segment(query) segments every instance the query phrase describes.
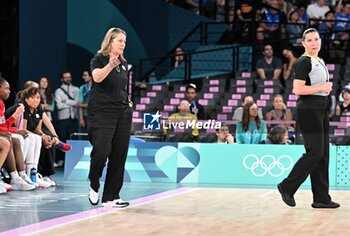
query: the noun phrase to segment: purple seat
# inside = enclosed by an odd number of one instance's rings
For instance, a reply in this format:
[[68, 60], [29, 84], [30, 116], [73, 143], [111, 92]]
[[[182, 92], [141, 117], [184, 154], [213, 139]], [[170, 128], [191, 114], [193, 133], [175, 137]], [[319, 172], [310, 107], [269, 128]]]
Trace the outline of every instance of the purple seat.
[[148, 97], [144, 97], [140, 98], [140, 103], [143, 104], [150, 104], [151, 103], [151, 99]]
[[232, 113], [232, 109], [233, 110], [231, 106], [223, 106], [222, 109], [223, 113]]
[[173, 105], [178, 105], [180, 103], [180, 99], [176, 98], [171, 98], [170, 100], [170, 104]]
[[287, 101], [287, 107], [296, 107], [296, 101]]
[[261, 94], [260, 97], [261, 100], [270, 100], [271, 98], [271, 94]]
[[237, 100], [229, 99], [228, 101], [228, 105], [231, 106], [235, 107], [236, 106], [238, 105], [238, 101]]
[[217, 114], [217, 120], [220, 121], [226, 121], [227, 119], [227, 114]]
[[164, 111], [173, 112], [175, 110], [175, 106], [173, 105], [164, 105]]
[[147, 97], [157, 97], [157, 92], [147, 92]]
[[133, 118], [139, 118], [140, 116], [140, 112], [138, 111], [133, 111]]
[[241, 99], [242, 99], [242, 94], [232, 94], [231, 97], [233, 99], [238, 99], [236, 100]]
[[185, 97], [184, 93], [175, 93], [175, 98], [183, 98], [181, 99], [185, 98]]
[[146, 107], [145, 104], [136, 104], [136, 110], [142, 111], [145, 110]]

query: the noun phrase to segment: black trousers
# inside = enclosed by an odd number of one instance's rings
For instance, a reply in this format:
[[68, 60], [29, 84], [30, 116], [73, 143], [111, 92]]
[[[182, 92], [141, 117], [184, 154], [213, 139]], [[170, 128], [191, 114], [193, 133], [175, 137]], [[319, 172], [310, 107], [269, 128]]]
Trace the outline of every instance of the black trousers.
[[304, 96], [299, 98], [297, 106], [297, 123], [303, 136], [306, 153], [298, 160], [287, 178], [282, 181], [282, 188], [286, 193], [294, 194], [300, 186], [310, 174], [313, 197], [313, 201], [319, 203], [327, 203], [331, 201], [331, 198], [329, 194], [329, 177], [328, 173], [329, 165], [329, 128], [328, 105], [328, 98], [320, 96]]
[[[54, 174], [55, 174], [54, 164], [55, 156], [55, 148], [54, 144], [51, 148], [47, 149], [44, 145], [42, 145], [40, 155], [38, 166], [38, 173], [39, 173], [43, 176], [50, 176]], [[51, 136], [52, 138], [52, 135], [45, 125], [43, 125], [42, 130], [45, 134]]]
[[89, 178], [90, 182], [90, 186], [94, 191], [98, 192], [100, 185], [99, 179], [101, 178], [107, 159], [108, 158], [107, 172], [104, 187], [102, 202], [111, 201], [120, 198], [119, 194], [123, 184], [125, 164], [127, 156], [131, 131], [132, 115], [132, 108], [129, 108], [122, 112], [117, 114], [96, 114], [88, 118], [89, 122], [88, 131], [89, 139], [93, 147], [91, 155]]

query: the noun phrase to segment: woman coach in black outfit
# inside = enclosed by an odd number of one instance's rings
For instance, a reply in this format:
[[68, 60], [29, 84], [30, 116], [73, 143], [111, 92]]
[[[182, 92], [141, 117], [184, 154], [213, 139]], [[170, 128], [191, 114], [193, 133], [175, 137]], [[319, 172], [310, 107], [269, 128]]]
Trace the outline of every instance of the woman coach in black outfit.
[[98, 192], [100, 185], [99, 180], [102, 174], [107, 158], [108, 158], [108, 164], [102, 199], [102, 206], [125, 207], [130, 203], [121, 200], [119, 194], [123, 184], [124, 168], [127, 156], [131, 129], [132, 115], [132, 104], [128, 98], [127, 89], [127, 63], [123, 55], [126, 43], [126, 33], [122, 30], [118, 28], [111, 28], [107, 32], [101, 45], [101, 48], [91, 61], [91, 69], [93, 78], [93, 82], [88, 105], [88, 116], [89, 124], [88, 131], [89, 139], [93, 147], [91, 154], [90, 170], [89, 174], [90, 184], [89, 199], [90, 203], [94, 205], [98, 204], [99, 198]]
[[329, 192], [329, 178], [328, 174], [329, 164], [329, 138], [328, 95], [332, 90], [332, 84], [329, 80], [329, 74], [326, 66], [323, 60], [318, 57], [321, 45], [321, 40], [319, 34], [316, 29], [310, 28], [303, 33], [302, 43], [306, 53], [300, 57], [297, 61], [294, 68], [294, 75], [293, 90], [295, 94], [300, 96], [298, 100], [297, 109], [297, 125], [299, 126], [304, 139], [304, 144], [306, 152], [296, 163], [288, 176], [278, 185], [278, 189], [282, 196], [283, 201], [293, 208], [296, 204], [293, 196], [299, 187], [306, 179], [310, 174], [313, 196], [312, 208], [336, 208], [341, 205], [332, 201]]

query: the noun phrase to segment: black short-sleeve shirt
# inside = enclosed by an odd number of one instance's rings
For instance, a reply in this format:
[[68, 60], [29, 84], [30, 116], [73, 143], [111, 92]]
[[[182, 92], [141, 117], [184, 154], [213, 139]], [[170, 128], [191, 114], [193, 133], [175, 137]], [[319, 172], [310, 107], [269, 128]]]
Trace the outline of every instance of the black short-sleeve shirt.
[[[23, 104], [25, 107], [25, 111], [23, 114], [23, 118], [27, 120], [28, 124], [27, 125], [27, 130], [32, 131], [34, 131], [37, 126], [39, 122], [42, 118], [44, 111], [41, 105], [41, 104], [36, 108], [33, 114], [31, 113], [30, 112], [28, 104], [27, 104], [23, 98], [21, 98], [17, 100], [14, 105], [13, 105], [6, 110], [5, 115], [7, 119], [11, 116], [13, 115], [13, 114], [16, 110], [19, 104]], [[40, 115], [39, 116], [39, 119], [38, 117], [36, 114]]]
[[273, 57], [273, 59], [271, 63], [270, 64], [266, 62], [265, 58], [262, 58], [257, 61], [256, 66], [257, 69], [264, 69], [265, 75], [267, 80], [272, 80], [273, 78], [275, 68], [276, 69], [282, 69], [282, 63], [281, 59], [277, 58], [278, 57]]
[[40, 104], [38, 107], [39, 108], [34, 109], [33, 113], [31, 112], [30, 112], [28, 104], [24, 101], [23, 104], [25, 108], [25, 112], [23, 114], [23, 118], [27, 120], [27, 130], [33, 132], [37, 127], [39, 123], [42, 119], [43, 113], [43, 111]]
[[[88, 105], [88, 115], [91, 116], [97, 112], [101, 114], [102, 113], [110, 114], [111, 113], [119, 113], [127, 109], [129, 105], [129, 101], [127, 91], [128, 71], [127, 66], [127, 62], [123, 61], [120, 65], [112, 70], [102, 82], [98, 83], [93, 82], [93, 84], [90, 93], [90, 97]], [[106, 66], [109, 61], [109, 57], [103, 55], [99, 53], [94, 56], [90, 63], [91, 71], [97, 68], [102, 68]]]
[[[323, 84], [329, 81], [329, 73], [327, 68], [324, 62], [321, 58], [313, 58], [309, 56], [305, 55], [304, 55], [299, 58], [298, 59], [294, 67], [294, 70], [293, 75], [294, 79], [301, 80], [305, 81], [305, 85], [310, 86]], [[328, 95], [323, 91], [322, 91], [315, 93], [311, 95], [326, 96]]]

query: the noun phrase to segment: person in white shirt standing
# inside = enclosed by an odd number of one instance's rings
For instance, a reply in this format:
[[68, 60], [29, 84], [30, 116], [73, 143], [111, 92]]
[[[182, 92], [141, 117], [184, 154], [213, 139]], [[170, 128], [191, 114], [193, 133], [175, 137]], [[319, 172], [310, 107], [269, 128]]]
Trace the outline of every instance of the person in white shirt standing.
[[[317, 0], [315, 3], [308, 5], [307, 10], [306, 10], [308, 15], [310, 19], [314, 19], [321, 20], [325, 18], [325, 13], [329, 11], [330, 9], [328, 5], [326, 0]], [[311, 25], [315, 25], [314, 24], [318, 25], [322, 22], [313, 21], [312, 23], [311, 21]]]
[[[77, 109], [79, 97], [79, 88], [73, 85], [72, 84], [72, 77], [70, 71], [66, 71], [61, 74], [61, 78], [62, 84], [55, 92], [55, 98], [58, 114], [58, 125], [59, 123], [58, 135], [61, 141], [65, 142], [69, 139], [71, 134], [77, 131], [78, 127], [78, 111]], [[59, 166], [63, 166], [63, 152], [58, 152], [56, 156], [56, 162]]]

